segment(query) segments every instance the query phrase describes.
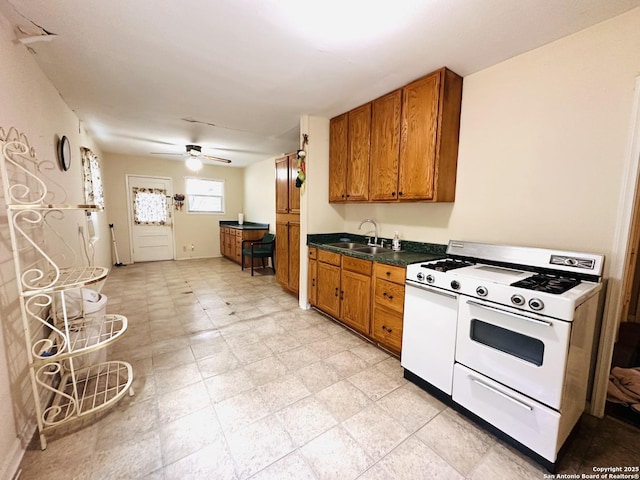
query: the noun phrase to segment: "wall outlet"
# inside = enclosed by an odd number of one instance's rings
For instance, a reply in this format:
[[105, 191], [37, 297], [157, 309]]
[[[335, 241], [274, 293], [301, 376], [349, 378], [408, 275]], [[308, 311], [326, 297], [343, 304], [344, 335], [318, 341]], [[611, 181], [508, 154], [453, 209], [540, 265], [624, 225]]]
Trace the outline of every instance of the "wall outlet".
[[79, 234], [83, 234], [84, 232], [84, 226], [80, 224], [78, 224], [78, 232]]
[[194, 251], [195, 249], [195, 245], [193, 244], [191, 244], [191, 251]]

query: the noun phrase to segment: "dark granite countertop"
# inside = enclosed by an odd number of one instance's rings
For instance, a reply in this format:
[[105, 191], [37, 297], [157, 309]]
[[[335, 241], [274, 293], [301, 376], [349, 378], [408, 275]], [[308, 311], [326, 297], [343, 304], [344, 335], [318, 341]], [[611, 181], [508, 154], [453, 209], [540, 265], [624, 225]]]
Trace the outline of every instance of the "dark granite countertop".
[[246, 220], [241, 226], [237, 221], [229, 220], [221, 220], [218, 224], [222, 227], [227, 227], [242, 230], [259, 230], [264, 229], [269, 230], [269, 224], [263, 223], [247, 222]]
[[[320, 234], [311, 234], [307, 235], [307, 245], [312, 246], [344, 255], [373, 261], [390, 265], [405, 266], [409, 264], [445, 258], [447, 245], [415, 242], [401, 240], [401, 246], [402, 250], [399, 252], [388, 251], [383, 253], [369, 254], [343, 248], [335, 247], [327, 244], [345, 241], [360, 243], [366, 247], [366, 237], [359, 235], [347, 233], [342, 233]], [[385, 245], [391, 245], [391, 239], [385, 239]]]

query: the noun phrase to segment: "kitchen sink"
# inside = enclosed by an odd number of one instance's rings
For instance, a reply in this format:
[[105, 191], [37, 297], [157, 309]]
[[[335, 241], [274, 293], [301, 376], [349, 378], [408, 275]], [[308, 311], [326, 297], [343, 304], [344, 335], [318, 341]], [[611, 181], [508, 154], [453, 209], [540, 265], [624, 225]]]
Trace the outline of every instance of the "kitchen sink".
[[328, 244], [329, 246], [346, 249], [351, 250], [365, 247], [366, 246], [360, 243], [348, 242], [339, 242], [337, 243], [332, 243]]
[[362, 253], [372, 254], [376, 254], [392, 252], [393, 251], [391, 249], [377, 246], [365, 246], [363, 247], [353, 248], [354, 251]]

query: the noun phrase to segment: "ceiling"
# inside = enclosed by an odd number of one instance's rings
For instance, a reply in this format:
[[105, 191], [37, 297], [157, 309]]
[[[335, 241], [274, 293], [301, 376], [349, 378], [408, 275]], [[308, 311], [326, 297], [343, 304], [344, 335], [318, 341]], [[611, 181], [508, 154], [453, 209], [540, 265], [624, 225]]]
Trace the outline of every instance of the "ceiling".
[[335, 116], [445, 65], [462, 77], [640, 6], [640, 0], [339, 0], [91, 0], [56, 2], [49, 0], [0, 0], [0, 11], [16, 28], [16, 36], [56, 34], [25, 46], [104, 152], [147, 156], [152, 152], [183, 153], [185, 144], [202, 144], [204, 153], [233, 160], [231, 166], [240, 167], [298, 148], [300, 115]]

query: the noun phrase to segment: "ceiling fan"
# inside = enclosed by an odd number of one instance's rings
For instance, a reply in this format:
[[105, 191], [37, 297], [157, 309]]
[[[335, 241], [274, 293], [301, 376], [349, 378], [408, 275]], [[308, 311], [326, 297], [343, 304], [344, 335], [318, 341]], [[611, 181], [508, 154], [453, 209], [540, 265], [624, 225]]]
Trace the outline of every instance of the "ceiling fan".
[[151, 152], [151, 154], [162, 155], [180, 155], [186, 158], [187, 167], [193, 170], [199, 170], [202, 166], [202, 159], [215, 161], [228, 164], [231, 163], [231, 160], [226, 159], [205, 154], [202, 153], [202, 148], [200, 145], [188, 144], [185, 147], [185, 153], [156, 152]]

